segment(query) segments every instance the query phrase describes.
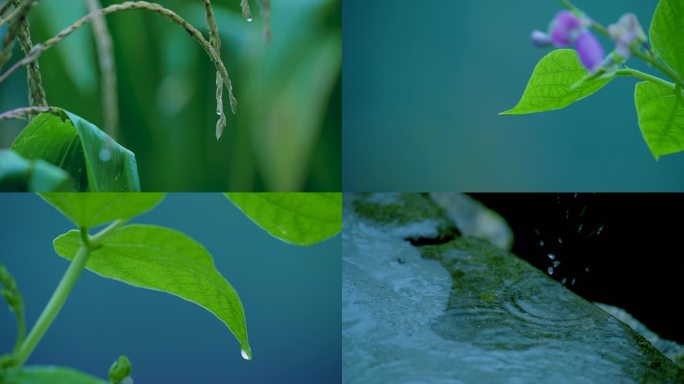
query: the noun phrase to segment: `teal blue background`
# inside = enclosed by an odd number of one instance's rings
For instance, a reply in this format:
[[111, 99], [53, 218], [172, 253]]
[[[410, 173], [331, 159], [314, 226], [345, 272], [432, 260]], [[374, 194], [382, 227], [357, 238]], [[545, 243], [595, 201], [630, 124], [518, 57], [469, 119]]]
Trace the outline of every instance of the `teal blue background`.
[[[154, 210], [139, 217], [134, 222], [162, 225], [184, 232], [204, 245], [214, 257], [218, 269], [231, 283], [240, 295], [245, 311], [254, 360], [246, 361], [241, 358], [239, 345], [224, 325], [211, 314], [198, 306], [167, 294], [136, 288], [84, 271], [62, 311], [29, 360], [29, 364], [50, 364], [70, 366], [105, 378], [111, 363], [121, 354], [127, 354], [133, 363], [133, 377], [136, 383], [323, 383], [338, 382], [341, 375], [341, 334], [340, 269], [341, 245], [339, 236], [313, 247], [299, 247], [282, 243], [257, 227], [220, 194], [171, 194]], [[0, 194], [0, 259], [15, 277], [25, 298], [28, 327], [32, 326], [68, 265], [67, 261], [57, 256], [52, 247], [52, 239], [72, 228], [70, 222], [36, 195], [27, 194]], [[14, 318], [3, 306], [0, 312], [0, 354], [8, 351], [14, 342], [15, 328]]]
[[[346, 191], [399, 190], [403, 191], [448, 190], [475, 191], [684, 191], [684, 154], [665, 157], [656, 162], [645, 144], [638, 126], [633, 98], [635, 79], [618, 78], [595, 95], [564, 110], [527, 116], [497, 116], [517, 103], [536, 64], [548, 51], [532, 46], [529, 36], [533, 29], [544, 29], [561, 7], [557, 0], [502, 1], [498, 0], [432, 0], [419, 2], [407, 0], [344, 0], [343, 5], [343, 186]], [[576, 0], [576, 4], [605, 25], [616, 21], [623, 12], [634, 11], [647, 29], [657, 0]], [[628, 65], [655, 73], [633, 60]], [[613, 47], [603, 38], [607, 51]]]

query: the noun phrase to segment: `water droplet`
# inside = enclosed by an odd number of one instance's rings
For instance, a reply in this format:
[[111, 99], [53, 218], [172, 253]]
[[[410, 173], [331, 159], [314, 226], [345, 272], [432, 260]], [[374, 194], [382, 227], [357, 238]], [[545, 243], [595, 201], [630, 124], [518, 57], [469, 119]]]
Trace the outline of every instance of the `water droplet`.
[[585, 269], [585, 272], [589, 273], [587, 272], [589, 272], [589, 268], [587, 266]]
[[553, 254], [549, 253], [548, 256], [549, 259], [554, 260], [556, 256]]
[[562, 285], [565, 285], [567, 282], [567, 278], [563, 278], [561, 282]]
[[246, 22], [251, 22], [253, 21], [253, 17], [252, 16], [248, 16], [246, 20], [248, 21]]
[[571, 285], [574, 286], [576, 282], [576, 280], [574, 277], [571, 282]]
[[553, 267], [556, 268], [561, 264], [559, 260], [558, 262], [557, 260], [553, 262]]
[[112, 156], [112, 154], [110, 150], [106, 148], [102, 148], [99, 153], [98, 156], [101, 161], [106, 162], [110, 160]]
[[251, 357], [249, 353], [243, 349], [242, 351], [241, 349], [241, 355], [243, 359], [247, 360], [251, 360]]
[[583, 228], [583, 224], [580, 224], [578, 228], [578, 232], [576, 233], [580, 234]]
[[562, 238], [559, 237], [558, 239], [558, 243], [561, 244], [563, 243]]
[[553, 275], [554, 271], [554, 268], [552, 267], [548, 267], [548, 271], [547, 269], [549, 275]]
[[540, 247], [544, 247], [544, 241], [543, 240], [539, 242]]
[[604, 228], [604, 227], [602, 224], [598, 229], [597, 231], [597, 235], [600, 235]]

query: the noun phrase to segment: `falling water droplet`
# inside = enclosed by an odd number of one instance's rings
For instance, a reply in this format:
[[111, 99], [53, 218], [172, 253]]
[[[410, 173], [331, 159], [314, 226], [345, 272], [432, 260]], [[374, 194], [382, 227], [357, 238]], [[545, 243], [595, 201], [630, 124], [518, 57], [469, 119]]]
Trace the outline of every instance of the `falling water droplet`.
[[253, 21], [253, 17], [252, 16], [248, 16], [246, 20], [248, 21], [246, 22], [251, 22]]
[[249, 353], [243, 349], [241, 351], [241, 355], [243, 359], [247, 360], [251, 360], [251, 357]]
[[562, 238], [559, 237], [558, 239], [558, 243], [561, 244], [563, 243]]
[[555, 259], [555, 255], [550, 253], [549, 252], [548, 257], [549, 259], [553, 260]]
[[111, 151], [107, 148], [102, 148], [99, 152], [98, 156], [101, 161], [106, 162], [110, 160], [112, 156], [112, 155]]
[[578, 228], [578, 232], [576, 233], [580, 234], [583, 228], [583, 224], [580, 224]]
[[548, 267], [548, 271], [547, 269], [549, 275], [553, 275], [554, 271], [554, 268], [552, 267]]
[[587, 266], [585, 269], [585, 272], [589, 273], [587, 272], [589, 272], [589, 268]]
[[539, 243], [540, 247], [544, 247], [544, 242], [542, 239]]
[[567, 282], [567, 278], [563, 278], [561, 282], [562, 285], [565, 285]]
[[558, 262], [557, 260], [553, 262], [553, 267], [556, 268], [561, 264], [559, 260]]
[[576, 282], [576, 280], [574, 277], [571, 282], [571, 285], [574, 286]]

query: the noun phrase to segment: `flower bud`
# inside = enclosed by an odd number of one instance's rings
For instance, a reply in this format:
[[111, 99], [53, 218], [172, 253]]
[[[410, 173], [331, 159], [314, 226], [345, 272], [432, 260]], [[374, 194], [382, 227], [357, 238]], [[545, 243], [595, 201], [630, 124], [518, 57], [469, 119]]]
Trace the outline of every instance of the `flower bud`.
[[616, 43], [615, 52], [625, 59], [630, 57], [632, 48], [646, 42], [647, 38], [636, 16], [631, 13], [625, 13], [616, 24], [610, 25], [608, 29], [612, 40]]
[[583, 65], [591, 72], [595, 72], [597, 68], [601, 65], [605, 55], [605, 51], [594, 34], [587, 30], [582, 32], [575, 42], [577, 52]]
[[553, 41], [550, 35], [544, 32], [538, 30], [534, 30], [531, 35], [531, 39], [534, 45], [538, 47], [545, 47], [553, 45]]

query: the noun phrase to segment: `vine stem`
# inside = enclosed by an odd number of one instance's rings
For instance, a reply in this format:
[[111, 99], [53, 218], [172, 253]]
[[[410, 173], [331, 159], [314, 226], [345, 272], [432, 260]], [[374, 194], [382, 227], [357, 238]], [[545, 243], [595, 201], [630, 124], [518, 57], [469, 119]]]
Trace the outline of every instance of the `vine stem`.
[[675, 84], [669, 82], [661, 78], [630, 68], [620, 69], [615, 72], [617, 76], [624, 76], [637, 78], [643, 80], [669, 88], [675, 91]]
[[125, 224], [126, 220], [118, 220], [95, 235], [89, 236], [86, 228], [81, 228], [81, 235], [83, 243], [72, 260], [68, 268], [40, 316], [21, 346], [14, 355], [14, 360], [13, 365], [17, 368], [21, 368], [42, 338], [62, 308], [78, 278], [85, 267], [91, 253], [100, 246], [102, 241], [121, 225]]
[[27, 65], [37, 59], [42, 53], [55, 45], [75, 31], [99, 15], [107, 15], [112, 13], [135, 9], [141, 9], [157, 13], [162, 15], [184, 28], [200, 45], [205, 51], [212, 61], [223, 79], [224, 85], [228, 89], [231, 108], [232, 113], [236, 113], [237, 105], [237, 101], [233, 95], [232, 83], [229, 77], [228, 72], [220, 56], [208, 41], [204, 37], [201, 32], [194, 27], [184, 19], [171, 10], [164, 7], [158, 4], [145, 1], [128, 1], [123, 3], [114, 4], [91, 13], [83, 17], [72, 24], [53, 37], [49, 39], [42, 44], [37, 44], [29, 54], [21, 60], [16, 63], [0, 76], [0, 83], [7, 79], [10, 75], [20, 68]]
[[23, 119], [28, 116], [40, 113], [49, 113], [58, 114], [62, 112], [58, 108], [52, 107], [32, 106], [34, 107], [25, 107], [19, 108], [4, 112], [0, 114], [0, 121], [4, 120], [13, 119]]

